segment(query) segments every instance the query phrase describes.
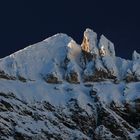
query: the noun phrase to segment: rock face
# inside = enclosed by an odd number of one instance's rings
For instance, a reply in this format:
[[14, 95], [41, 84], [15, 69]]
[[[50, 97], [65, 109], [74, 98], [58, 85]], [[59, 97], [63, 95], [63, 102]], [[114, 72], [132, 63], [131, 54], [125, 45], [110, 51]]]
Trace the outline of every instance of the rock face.
[[83, 42], [81, 46], [82, 46], [82, 50], [86, 52], [91, 53], [94, 55], [98, 55], [99, 53], [98, 49], [97, 48], [97, 34], [90, 29], [86, 29], [86, 31], [84, 33]]
[[84, 33], [83, 41], [81, 45], [77, 44], [72, 38], [64, 34], [57, 34], [47, 39], [4, 58], [0, 59], [0, 140], [77, 140], [139, 140], [140, 138], [140, 56], [135, 50], [132, 56], [132, 60], [126, 60], [115, 56], [114, 44], [102, 35], [98, 41], [96, 33], [90, 29], [86, 29]]

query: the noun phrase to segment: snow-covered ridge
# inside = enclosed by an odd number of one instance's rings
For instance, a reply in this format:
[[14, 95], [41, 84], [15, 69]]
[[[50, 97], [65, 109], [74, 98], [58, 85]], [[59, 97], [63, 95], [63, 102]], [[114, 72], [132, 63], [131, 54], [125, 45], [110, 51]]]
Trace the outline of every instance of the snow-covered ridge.
[[138, 140], [140, 137], [140, 56], [135, 50], [131, 60], [126, 60], [116, 56], [114, 46], [112, 42], [102, 35], [98, 41], [97, 38], [97, 34], [90, 29], [86, 29], [81, 46], [77, 44], [73, 39], [65, 34], [57, 34], [43, 41], [28, 47], [4, 58], [0, 59], [0, 140], [75, 140]]
[[77, 44], [73, 39], [65, 34], [60, 33], [53, 36], [36, 44], [30, 46], [11, 55], [4, 58], [0, 59], [0, 78], [6, 78], [12, 80], [18, 79], [23, 81], [30, 80], [44, 79], [48, 82], [54, 83], [58, 82], [66, 81], [70, 82], [77, 83], [88, 81], [95, 81], [100, 80], [111, 79], [119, 81], [121, 80], [132, 81], [140, 81], [140, 65], [139, 67], [140, 59], [140, 55], [135, 50], [132, 57], [132, 61], [123, 59], [115, 56], [114, 44], [110, 41], [102, 34], [98, 42], [96, 33], [90, 29], [86, 29], [84, 33], [83, 41], [81, 45]]

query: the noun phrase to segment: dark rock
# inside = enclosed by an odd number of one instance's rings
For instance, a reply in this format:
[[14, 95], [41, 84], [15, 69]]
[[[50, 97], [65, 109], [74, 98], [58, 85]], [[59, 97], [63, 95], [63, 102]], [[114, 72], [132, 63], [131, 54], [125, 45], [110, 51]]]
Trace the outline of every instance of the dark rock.
[[16, 78], [17, 77], [11, 76], [10, 76], [3, 71], [0, 71], [0, 78], [8, 80], [15, 80]]
[[22, 82], [26, 82], [27, 80], [27, 79], [19, 75], [18, 76], [18, 80], [20, 80]]
[[48, 83], [53, 84], [59, 84], [63, 82], [59, 81], [59, 78], [55, 75], [52, 73], [50, 74], [48, 74], [42, 78]]
[[78, 77], [78, 73], [74, 71], [70, 71], [66, 76], [66, 79], [69, 83], [78, 84], [80, 83]]

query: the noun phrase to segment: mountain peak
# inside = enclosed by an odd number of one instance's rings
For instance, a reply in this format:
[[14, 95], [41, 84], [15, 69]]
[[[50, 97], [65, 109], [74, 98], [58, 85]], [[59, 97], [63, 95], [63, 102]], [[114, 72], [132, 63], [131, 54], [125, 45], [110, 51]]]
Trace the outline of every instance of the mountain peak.
[[82, 45], [77, 44], [73, 39], [65, 34], [60, 33], [55, 35], [15, 53], [0, 60], [0, 139], [9, 140], [30, 140], [28, 139], [43, 140], [49, 139], [58, 140], [72, 140], [76, 139], [81, 140], [90, 140], [94, 139], [99, 140], [135, 140], [140, 138], [140, 92], [140, 54], [134, 51], [133, 56], [133, 60], [129, 61], [115, 56], [114, 44], [102, 35], [98, 42], [97, 35], [92, 29], [85, 29]]
[[58, 33], [54, 35], [45, 39], [44, 41], [48, 41], [53, 40], [55, 41], [60, 40], [66, 41], [64, 40], [72, 40], [72, 38], [66, 34], [64, 33]]
[[81, 45], [77, 44], [72, 38], [65, 34], [59, 33], [40, 42], [30, 46], [11, 55], [0, 60], [0, 64], [1, 78], [18, 79], [20, 77], [24, 77], [24, 79], [28, 80], [45, 79], [45, 81], [50, 82], [46, 77], [52, 77], [50, 79], [54, 78], [54, 81], [60, 82], [66, 81], [76, 83], [88, 81], [93, 81], [109, 79], [113, 80], [120, 79], [118, 80], [130, 79], [130, 75], [127, 74], [128, 69], [133, 70], [133, 68], [137, 69], [135, 73], [135, 78], [132, 79], [138, 80], [140, 75], [139, 74], [139, 61], [133, 63], [131, 62], [137, 59], [140, 58], [139, 54], [135, 50], [133, 54], [133, 59], [132, 61], [128, 61], [124, 59], [116, 57], [115, 54], [114, 44], [103, 35], [101, 35], [99, 41], [98, 41], [96, 33], [92, 29], [87, 28], [84, 33], [83, 37], [83, 41]]
[[99, 43], [99, 48], [102, 56], [115, 56], [115, 53], [114, 44], [103, 35], [101, 35]]
[[132, 59], [133, 61], [136, 60], [140, 59], [140, 55], [135, 49], [132, 55]]
[[83, 50], [89, 53], [93, 53], [97, 55], [98, 55], [97, 40], [97, 34], [92, 30], [88, 28], [87, 28], [85, 32], [84, 33], [83, 41], [81, 45], [82, 46], [82, 50]]
[[84, 31], [84, 35], [82, 45], [81, 45], [83, 50], [87, 52], [91, 53], [97, 57], [98, 56], [115, 56], [115, 53], [114, 44], [110, 41], [103, 35], [100, 36], [100, 40], [98, 42], [97, 38], [97, 34], [92, 30], [88, 28], [87, 28], [85, 32]]

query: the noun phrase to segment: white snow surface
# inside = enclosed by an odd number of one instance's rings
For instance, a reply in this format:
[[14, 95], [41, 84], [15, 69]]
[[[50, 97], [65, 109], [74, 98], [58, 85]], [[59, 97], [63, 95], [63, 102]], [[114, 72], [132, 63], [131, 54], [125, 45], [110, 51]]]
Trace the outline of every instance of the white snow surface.
[[6, 73], [10, 75], [15, 76], [20, 75], [26, 78], [33, 80], [40, 77], [40, 74], [43, 74], [48, 72], [51, 71], [51, 72], [56, 70], [56, 66], [59, 69], [57, 66], [60, 65], [66, 56], [66, 52], [68, 51], [68, 47], [67, 46], [72, 40], [73, 39], [64, 34], [56, 34], [56, 35], [34, 45], [32, 45], [11, 55], [7, 57], [0, 60], [0, 70], [2, 70]]

